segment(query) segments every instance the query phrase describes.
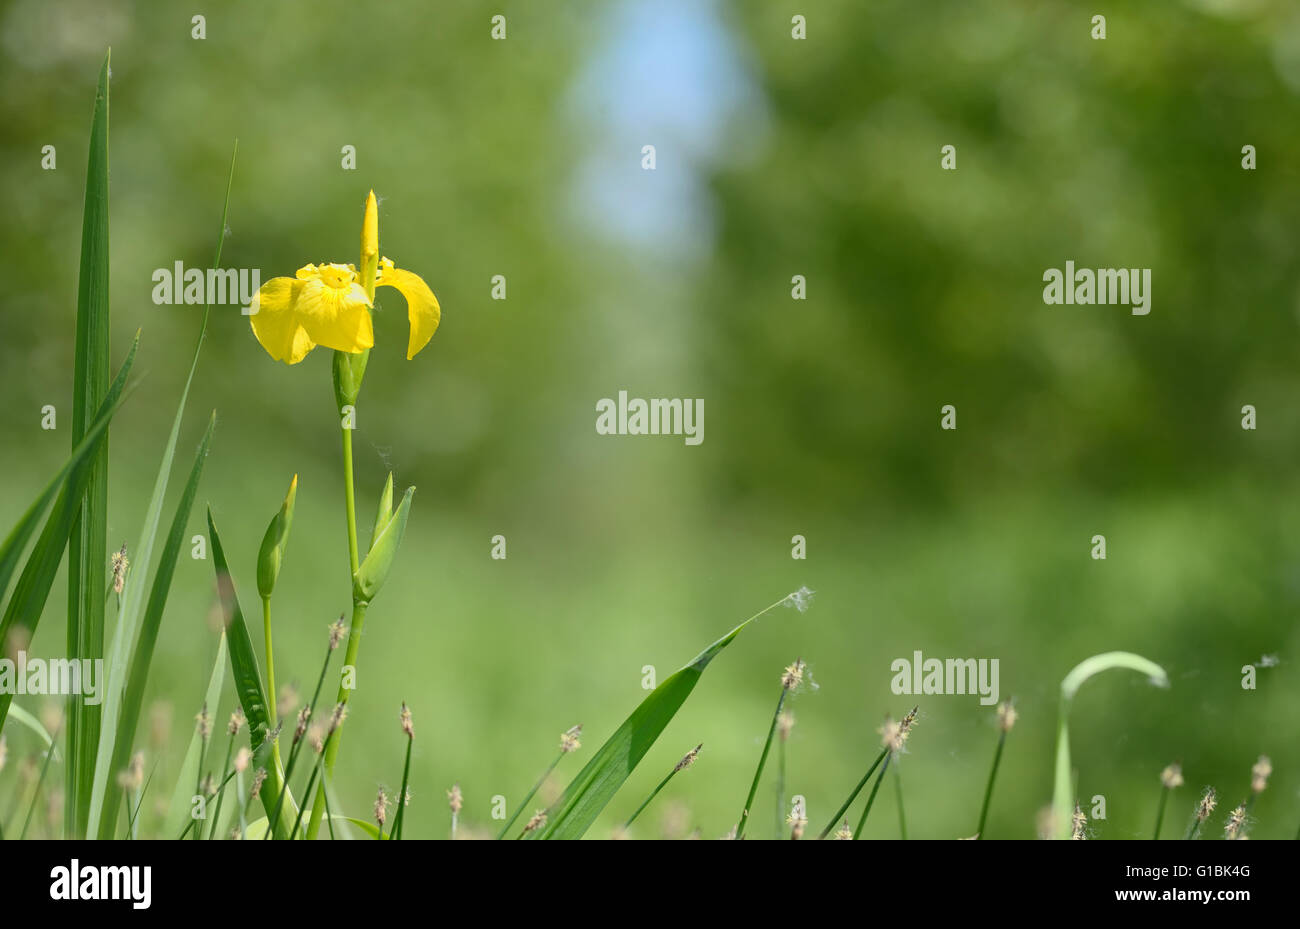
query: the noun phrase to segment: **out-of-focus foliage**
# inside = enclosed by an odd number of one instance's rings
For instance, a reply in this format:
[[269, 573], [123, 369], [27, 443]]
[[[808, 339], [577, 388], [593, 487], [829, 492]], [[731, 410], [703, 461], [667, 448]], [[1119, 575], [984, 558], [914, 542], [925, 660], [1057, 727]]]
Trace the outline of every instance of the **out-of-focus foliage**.
[[[819, 591], [811, 611], [767, 616], [722, 656], [591, 834], [620, 823], [691, 745], [706, 743], [698, 765], [674, 780], [633, 832], [725, 834], [744, 798], [784, 666], [802, 655], [822, 687], [795, 700], [788, 783], [820, 826], [874, 757], [881, 717], [922, 705], [902, 766], [912, 836], [972, 833], [997, 730], [975, 697], [892, 695], [890, 661], [911, 656], [1000, 658], [1000, 691], [1019, 702], [989, 820], [990, 836], [1029, 836], [1050, 792], [1056, 689], [1065, 671], [1095, 651], [1131, 649], [1170, 670], [1167, 692], [1124, 677], [1094, 682], [1076, 701], [1070, 727], [1081, 796], [1108, 798], [1101, 838], [1148, 834], [1164, 765], [1181, 757], [1189, 786], [1172, 798], [1165, 833], [1172, 834], [1204, 783], [1244, 798], [1255, 756], [1270, 753], [1277, 773], [1255, 808], [1257, 836], [1293, 836], [1300, 814], [1298, 661], [1300, 381], [1296, 360], [1300, 19], [1287, 3], [1204, 0], [1107, 10], [1107, 40], [1090, 40], [1092, 12], [1067, 2], [686, 3], [225, 4], [206, 13], [206, 40], [191, 39], [191, 11], [123, 0], [16, 0], [0, 11], [6, 222], [0, 231], [3, 517], [6, 526], [67, 453], [77, 255], [90, 90], [105, 45], [112, 44], [111, 231], [115, 362], [138, 327], [143, 385], [113, 422], [109, 549], [135, 537], [199, 322], [199, 308], [153, 305], [153, 270], [206, 262], [233, 139], [240, 142], [224, 265], [279, 276], [315, 260], [355, 262], [364, 194], [379, 193], [381, 250], [431, 283], [444, 312], [431, 346], [407, 363], [405, 306], [382, 292], [356, 433], [358, 510], [367, 519], [386, 473], [420, 489], [404, 545], [367, 625], [337, 787], [344, 814], [363, 816], [378, 780], [395, 788], [405, 745], [396, 714], [405, 699], [417, 725], [407, 835], [444, 834], [446, 788], [461, 783], [464, 830], [487, 825], [493, 795], [518, 799], [553, 755], [559, 732], [580, 721], [591, 752], [641, 699], [646, 664], [663, 677], [752, 612], [805, 583]], [[216, 307], [189, 409], [219, 411], [200, 497], [213, 505], [238, 583], [252, 591], [258, 542], [293, 473], [301, 475], [293, 536], [276, 588], [276, 679], [312, 688], [328, 625], [350, 601], [338, 442], [327, 352], [290, 369], [267, 359], [236, 307]], [[147, 697], [173, 705], [171, 733], [156, 746], [140, 735], [168, 795], [217, 645], [210, 563], [181, 558]], [[618, 393], [706, 400], [705, 442], [596, 436], [594, 402]], [[1043, 305], [1041, 274], [1070, 260], [1088, 267], [1151, 267], [1153, 309]], [[32, 653], [62, 655], [60, 602], [52, 602]], [[770, 833], [772, 793], [764, 784], [751, 833]], [[11, 760], [36, 750], [35, 738], [12, 730]], [[15, 783], [17, 761], [0, 775], [0, 817]], [[873, 814], [869, 835], [894, 836], [895, 817]], [[1277, 655], [1243, 691], [1241, 667]], [[58, 407], [59, 430], [39, 429], [41, 405]], [[940, 406], [956, 405], [958, 430], [939, 430]], [[792, 13], [807, 16], [808, 39], [790, 39]], [[792, 535], [808, 537], [808, 560], [790, 559]], [[944, 144], [957, 146], [957, 171], [939, 170]], [[1107, 536], [1107, 561], [1088, 557], [1094, 534]], [[1242, 405], [1257, 407], [1259, 429], [1240, 429]], [[790, 300], [793, 275], [806, 275], [808, 300]], [[495, 13], [508, 17], [508, 39], [489, 38]], [[181, 442], [197, 443], [204, 422], [194, 413]], [[57, 147], [57, 171], [39, 168], [45, 144]], [[508, 559], [489, 558], [495, 534], [507, 536]], [[507, 277], [507, 300], [490, 299], [493, 275]], [[1245, 144], [1257, 147], [1258, 170], [1240, 169]], [[641, 170], [645, 144], [656, 145], [657, 170]], [[343, 145], [356, 146], [356, 171], [341, 168]]]

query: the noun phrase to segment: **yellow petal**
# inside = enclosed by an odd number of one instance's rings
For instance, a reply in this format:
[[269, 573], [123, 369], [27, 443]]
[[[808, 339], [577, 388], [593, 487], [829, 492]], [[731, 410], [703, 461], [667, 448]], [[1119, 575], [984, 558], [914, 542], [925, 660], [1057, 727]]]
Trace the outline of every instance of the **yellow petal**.
[[376, 286], [391, 286], [398, 290], [407, 301], [410, 330], [407, 359], [412, 359], [432, 338], [440, 322], [440, 306], [430, 288], [418, 275], [395, 267], [389, 259], [384, 258], [380, 263]]
[[250, 323], [255, 336], [272, 358], [292, 365], [301, 361], [316, 344], [302, 326], [294, 308], [305, 285], [304, 281], [285, 277], [276, 277], [262, 285], [250, 304]]
[[[304, 281], [293, 305], [294, 315], [309, 336], [315, 343], [344, 352], [355, 353], [373, 347], [373, 328], [365, 292], [354, 280], [341, 286], [332, 286], [324, 279]], [[355, 279], [355, 272], [350, 276]]]

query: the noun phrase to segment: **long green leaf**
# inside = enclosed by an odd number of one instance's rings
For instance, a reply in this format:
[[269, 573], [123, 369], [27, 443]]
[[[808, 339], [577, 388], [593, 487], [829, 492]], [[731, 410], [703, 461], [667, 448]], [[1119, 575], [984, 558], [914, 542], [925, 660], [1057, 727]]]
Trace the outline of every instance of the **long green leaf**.
[[[219, 535], [209, 507], [207, 519], [219, 594], [222, 603], [236, 693], [248, 723], [252, 749], [256, 753], [267, 740], [270, 731], [266, 697], [257, 661]], [[283, 776], [274, 763], [267, 762], [268, 778], [259, 795], [269, 816], [283, 785]], [[287, 824], [282, 816], [275, 828], [275, 838], [288, 837]], [[286, 790], [286, 812], [297, 812]]]
[[[106, 772], [108, 776], [98, 775], [95, 782], [88, 827], [97, 830], [100, 838], [113, 838], [121, 792], [115, 773], [126, 768], [131, 754], [153, 654], [165, 607], [181, 548], [185, 541], [188, 523], [215, 425], [216, 415], [214, 410], [198, 450], [163, 547], [130, 667], [129, 679], [118, 715], [118, 706], [106, 707], [103, 719], [105, 736], [100, 739], [100, 753], [111, 750], [111, 761], [97, 763], [97, 771]], [[114, 741], [106, 737], [112, 729], [117, 733]]]
[[[91, 127], [83, 219], [75, 344], [72, 443], [75, 448], [108, 390], [110, 349], [109, 292], [109, 57], [107, 53], [99, 75]], [[108, 474], [107, 436], [90, 460], [91, 475], [69, 544], [67, 651], [68, 658], [97, 660], [103, 658], [107, 544]], [[84, 837], [99, 733], [100, 706], [73, 700], [69, 707], [66, 778], [66, 827], [71, 837]]]
[[[144, 583], [130, 584], [121, 600], [105, 674], [105, 693], [102, 705], [103, 724], [95, 751], [93, 786], [88, 803], [87, 826], [89, 836], [98, 832], [106, 786], [116, 782], [115, 755], [121, 751], [115, 747], [118, 731], [118, 717], [128, 680], [128, 656], [140, 625]], [[189, 394], [195, 375], [208, 323], [210, 306], [206, 305], [187, 378], [178, 403], [149, 502], [140, 540], [133, 553], [139, 576], [145, 577], [152, 559], [164, 502]], [[226, 225], [236, 154], [232, 153], [219, 231], [212, 264], [214, 269], [219, 266]]]
[[40, 721], [32, 714], [16, 704], [9, 707], [10, 716], [18, 723], [28, 728], [41, 738], [46, 748], [54, 751], [57, 758], [57, 750], [54, 745], [52, 736]]
[[[138, 333], [130, 351], [102, 404], [96, 420], [61, 472], [66, 478], [63, 488], [47, 522], [25, 565], [0, 621], [0, 643], [5, 643], [16, 628], [23, 628], [30, 636], [39, 622], [79, 511], [91, 471], [89, 460], [94, 448], [102, 441], [112, 416], [124, 398], [126, 379], [134, 360], [139, 340]], [[4, 725], [13, 695], [0, 693], [0, 730]], [[21, 552], [21, 542], [12, 549], [17, 554]], [[15, 531], [23, 529], [22, 523]]]
[[[199, 769], [202, 740], [196, 726], [183, 760], [170, 803], [163, 835], [175, 836], [190, 823], [194, 786], [200, 775]], [[218, 650], [205, 694], [204, 705], [211, 714], [217, 714], [223, 687], [227, 654], [227, 639], [224, 631], [219, 640]]]
[[1058, 732], [1053, 801], [1053, 833], [1057, 839], [1068, 839], [1071, 834], [1071, 815], [1074, 804], [1068, 728], [1068, 719], [1072, 701], [1082, 684], [1098, 673], [1115, 668], [1131, 670], [1147, 675], [1157, 686], [1168, 686], [1168, 677], [1163, 668], [1144, 657], [1129, 652], [1115, 651], [1092, 656], [1078, 665], [1062, 680], [1058, 724]]
[[748, 625], [770, 610], [788, 601], [786, 597], [742, 623], [709, 646], [687, 665], [669, 677], [650, 693], [599, 750], [568, 786], [549, 814], [546, 824], [529, 834], [530, 838], [557, 839], [576, 839], [582, 836], [617, 792], [689, 696], [710, 662]]

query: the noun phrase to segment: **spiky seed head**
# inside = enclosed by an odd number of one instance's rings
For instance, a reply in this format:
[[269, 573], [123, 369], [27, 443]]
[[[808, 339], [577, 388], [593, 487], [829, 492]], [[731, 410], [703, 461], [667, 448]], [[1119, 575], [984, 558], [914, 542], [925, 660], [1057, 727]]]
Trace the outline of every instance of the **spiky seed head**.
[[786, 822], [791, 828], [791, 840], [801, 840], [808, 821], [805, 816], [798, 816], [792, 813], [786, 817]]
[[293, 739], [294, 744], [300, 741], [306, 732], [307, 732], [312, 713], [310, 706], [303, 706], [298, 713]]
[[905, 737], [910, 731], [915, 722], [918, 715], [919, 706], [914, 706], [912, 710], [904, 717], [900, 724]]
[[1261, 793], [1267, 786], [1268, 779], [1273, 770], [1269, 756], [1261, 755], [1252, 769], [1251, 790], [1256, 794]]
[[674, 769], [674, 774], [692, 766], [695, 762], [702, 747], [702, 742], [686, 754], [677, 764]]
[[1086, 830], [1087, 822], [1087, 818], [1080, 806], [1076, 803], [1071, 820], [1071, 838], [1074, 840], [1083, 840], [1087, 838]]
[[232, 714], [228, 726], [228, 731], [229, 735], [234, 736], [238, 734], [246, 722], [246, 718], [241, 708], [237, 708]]
[[328, 736], [332, 736], [341, 726], [346, 720], [348, 711], [346, 703], [341, 702], [337, 702], [331, 714], [328, 731]]
[[457, 782], [447, 793], [449, 807], [453, 815], [458, 815], [461, 811], [463, 807], [463, 795]]
[[1168, 766], [1162, 771], [1160, 776], [1161, 782], [1164, 788], [1170, 790], [1175, 789], [1183, 785], [1184, 780], [1180, 765], [1176, 762]]
[[891, 716], [886, 716], [884, 723], [877, 731], [881, 736], [881, 744], [893, 754], [897, 754], [903, 750], [906, 741], [911, 727], [915, 719], [916, 711], [914, 710], [901, 721], [894, 721]]
[[777, 729], [778, 735], [782, 742], [787, 742], [795, 724], [795, 719], [794, 714], [787, 710], [783, 710], [778, 716], [777, 723]]
[[257, 797], [267, 777], [267, 768], [259, 768], [255, 774], [250, 789], [250, 800]]
[[211, 718], [208, 712], [208, 708], [205, 701], [196, 717], [197, 725], [197, 729], [202, 741], [207, 741], [211, 733]]
[[1203, 823], [1211, 815], [1217, 804], [1217, 797], [1213, 787], [1207, 787], [1197, 807], [1196, 816], [1197, 820]]
[[579, 737], [582, 730], [582, 725], [578, 724], [565, 731], [561, 736], [560, 741], [560, 751], [563, 753], [570, 753], [580, 748], [581, 744]]
[[374, 809], [374, 817], [382, 829], [386, 821], [387, 809], [389, 799], [383, 787], [378, 788]]
[[344, 617], [341, 613], [339, 618], [329, 627], [329, 647], [330, 651], [336, 650], [347, 632], [344, 622]]
[[314, 723], [308, 727], [306, 737], [315, 754], [320, 754], [324, 751], [327, 734], [324, 724], [320, 723]]
[[846, 818], [842, 825], [833, 835], [833, 840], [851, 840], [853, 837], [853, 833]]
[[782, 677], [782, 687], [787, 692], [795, 689], [802, 683], [805, 669], [805, 664], [801, 659], [797, 659], [793, 664], [785, 668]]
[[547, 822], [547, 814], [545, 810], [538, 810], [531, 817], [523, 830], [524, 834], [530, 833], [542, 827]]
[[1246, 820], [1246, 812], [1244, 804], [1240, 804], [1231, 811], [1225, 824], [1225, 839], [1230, 840], [1236, 840], [1244, 836], [1243, 830]]
[[407, 735], [408, 739], [413, 739], [413, 723], [411, 713], [407, 704], [403, 702], [400, 714], [400, 722], [402, 730]]
[[997, 708], [997, 718], [1000, 731], [1007, 734], [1014, 726], [1018, 718], [1018, 714], [1014, 707], [1012, 701], [1008, 699], [999, 704]]
[[112, 585], [115, 594], [121, 595], [124, 591], [125, 579], [129, 564], [129, 560], [127, 556], [127, 547], [124, 542], [120, 550], [112, 554], [111, 559]]
[[794, 608], [801, 613], [805, 612], [810, 608], [815, 592], [806, 586], [802, 586], [797, 590], [792, 592], [787, 596], [783, 602], [785, 606]]
[[241, 774], [246, 771], [251, 762], [252, 756], [251, 751], [246, 747], [241, 747], [234, 760], [234, 769]]

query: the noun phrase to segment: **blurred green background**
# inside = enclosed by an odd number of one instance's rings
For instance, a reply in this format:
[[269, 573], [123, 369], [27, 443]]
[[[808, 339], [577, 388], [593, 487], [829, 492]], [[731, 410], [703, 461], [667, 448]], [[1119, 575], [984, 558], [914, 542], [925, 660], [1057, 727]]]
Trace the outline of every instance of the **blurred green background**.
[[[69, 448], [76, 279], [89, 118], [97, 67], [111, 43], [112, 300], [115, 364], [140, 328], [139, 388], [115, 421], [111, 440], [110, 549], [135, 542], [202, 311], [152, 303], [153, 269], [209, 262], [233, 140], [240, 144], [223, 265], [281, 276], [310, 261], [355, 261], [363, 197], [380, 194], [382, 252], [427, 279], [443, 304], [443, 324], [427, 350], [407, 363], [404, 304], [382, 292], [355, 440], [363, 537], [386, 471], [420, 489], [395, 573], [370, 611], [336, 785], [346, 812], [367, 818], [378, 784], [397, 790], [404, 747], [397, 709], [409, 702], [417, 731], [408, 828], [423, 837], [447, 834], [446, 789], [461, 784], [466, 828], [486, 827], [493, 795], [517, 800], [554, 755], [560, 731], [584, 723], [584, 750], [560, 768], [559, 787], [640, 700], [643, 665], [663, 678], [736, 623], [804, 583], [818, 592], [811, 611], [770, 613], [723, 654], [591, 834], [606, 837], [689, 747], [705, 743], [698, 766], [674, 780], [632, 834], [723, 836], [738, 818], [786, 664], [804, 657], [820, 689], [795, 698], [787, 780], [819, 830], [875, 755], [881, 718], [922, 706], [902, 769], [911, 836], [949, 838], [973, 834], [996, 735], [993, 711], [969, 696], [893, 696], [889, 662], [908, 656], [999, 658], [1001, 691], [1018, 705], [987, 835], [1030, 838], [1049, 795], [1058, 685], [1073, 664], [1100, 650], [1133, 649], [1170, 670], [1168, 691], [1118, 671], [1089, 683], [1075, 704], [1073, 739], [1080, 797], [1106, 797], [1098, 839], [1149, 835], [1163, 766], [1181, 758], [1188, 783], [1171, 802], [1164, 835], [1180, 834], [1201, 787], [1215, 785], [1225, 801], [1207, 833], [1246, 792], [1256, 756], [1270, 754], [1277, 773], [1254, 809], [1253, 837], [1293, 837], [1300, 822], [1300, 537], [1297, 211], [1300, 200], [1300, 10], [1286, 1], [1204, 0], [1085, 9], [1072, 2], [746, 2], [221, 4], [201, 10], [121, 0], [16, 0], [1, 10], [4, 187], [0, 524], [10, 526]], [[350, 605], [341, 470], [327, 349], [292, 368], [269, 360], [236, 307], [215, 307], [178, 455], [186, 461], [212, 408], [220, 418], [199, 501], [211, 503], [251, 614], [256, 549], [293, 473], [300, 474], [297, 515], [276, 601], [277, 679], [313, 687], [327, 625]], [[171, 706], [170, 736], [155, 746], [141, 731], [159, 798], [169, 795], [216, 650], [211, 562], [181, 560], [147, 701]], [[633, 396], [705, 398], [705, 442], [596, 436], [594, 403], [623, 389]], [[1042, 304], [1042, 273], [1071, 259], [1082, 266], [1152, 268], [1152, 310]], [[65, 582], [60, 576], [31, 652], [63, 654]], [[1, 816], [34, 739], [11, 725]], [[749, 834], [774, 835], [776, 811], [769, 775]], [[892, 791], [884, 791], [867, 835], [898, 835]], [[1277, 656], [1244, 691], [1241, 668]], [[958, 170], [940, 171], [940, 146], [956, 145]], [[58, 407], [59, 430], [38, 428], [45, 403]], [[939, 430], [940, 408], [957, 407], [958, 431]], [[1090, 39], [1093, 12], [1107, 14], [1107, 40]], [[489, 558], [493, 535], [508, 537], [508, 560]], [[807, 40], [791, 40], [792, 14], [807, 16]], [[1258, 430], [1240, 428], [1242, 405], [1258, 408]], [[1108, 560], [1089, 557], [1095, 533], [1107, 536]], [[206, 40], [191, 39], [193, 13], [206, 12]], [[791, 559], [792, 535], [807, 536], [807, 560]], [[794, 274], [807, 276], [807, 300], [790, 299]], [[495, 13], [507, 16], [507, 40], [489, 37]], [[1258, 170], [1241, 170], [1244, 144], [1257, 147]], [[40, 170], [45, 144], [57, 147], [57, 171]], [[489, 298], [496, 274], [507, 276], [507, 300]], [[656, 145], [657, 170], [641, 170], [645, 144]], [[356, 170], [341, 169], [342, 146], [356, 146]]]

